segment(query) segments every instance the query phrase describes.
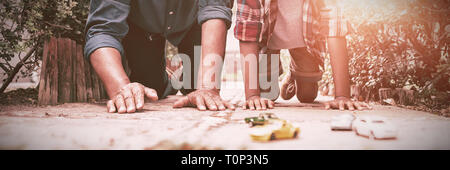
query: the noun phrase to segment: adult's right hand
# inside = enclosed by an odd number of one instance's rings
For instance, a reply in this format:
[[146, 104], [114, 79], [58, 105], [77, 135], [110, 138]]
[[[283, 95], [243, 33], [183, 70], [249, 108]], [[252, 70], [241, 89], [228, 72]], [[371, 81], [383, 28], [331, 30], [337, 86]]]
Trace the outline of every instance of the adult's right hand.
[[153, 89], [146, 87], [143, 85], [139, 83], [129, 83], [120, 89], [120, 90], [112, 99], [107, 102], [107, 106], [108, 112], [113, 113], [133, 113], [137, 111], [138, 110], [143, 109], [145, 101], [145, 98], [150, 99], [148, 100], [154, 101], [158, 100], [157, 92]]

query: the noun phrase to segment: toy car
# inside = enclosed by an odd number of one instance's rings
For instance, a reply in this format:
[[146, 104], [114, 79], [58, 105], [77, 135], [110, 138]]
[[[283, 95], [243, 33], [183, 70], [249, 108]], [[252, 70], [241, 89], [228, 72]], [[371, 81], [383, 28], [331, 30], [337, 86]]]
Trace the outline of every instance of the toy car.
[[278, 117], [273, 113], [262, 113], [257, 117], [249, 117], [245, 118], [245, 122], [250, 124], [250, 128], [251, 127], [258, 125], [262, 125], [267, 124], [270, 119], [278, 119]]
[[352, 124], [355, 119], [355, 116], [352, 114], [345, 114], [337, 116], [336, 116], [332, 118], [331, 123], [331, 130], [347, 130], [351, 131], [352, 129]]
[[279, 119], [280, 120], [273, 120], [268, 124], [261, 126], [257, 126], [252, 128], [252, 130], [250, 134], [251, 138], [256, 141], [268, 141], [278, 139], [296, 138], [300, 133], [300, 128], [296, 125], [294, 125], [289, 122], [288, 121]]
[[397, 134], [397, 132], [396, 128], [392, 125], [388, 123], [382, 118], [373, 116], [374, 117], [361, 117], [354, 120], [353, 123], [352, 127], [356, 134], [362, 136], [369, 137], [369, 139], [392, 139], [396, 138]]

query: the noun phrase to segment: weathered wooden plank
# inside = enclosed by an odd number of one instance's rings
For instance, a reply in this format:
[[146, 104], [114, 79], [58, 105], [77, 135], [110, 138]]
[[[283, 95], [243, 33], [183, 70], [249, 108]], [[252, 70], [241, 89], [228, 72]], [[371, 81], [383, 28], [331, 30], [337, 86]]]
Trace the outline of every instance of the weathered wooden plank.
[[58, 65], [58, 53], [59, 49], [57, 43], [58, 45], [58, 41], [56, 38], [52, 38], [49, 48], [49, 56], [50, 54], [49, 61], [47, 67], [47, 69], [51, 68], [51, 70], [47, 73], [49, 74], [47, 80], [50, 85], [48, 89], [49, 93], [49, 104], [53, 105], [58, 103], [58, 94], [59, 96], [58, 87], [58, 82], [59, 84], [58, 78], [58, 74], [59, 70]]
[[91, 102], [92, 98], [93, 100], [92, 89], [92, 80], [91, 67], [89, 62], [87, 61], [89, 60], [84, 60], [85, 69], [84, 70], [85, 74], [85, 78], [86, 84], [85, 82], [86, 89], [86, 93], [87, 101]]
[[106, 99], [106, 94], [104, 85], [100, 78], [101, 77], [98, 77], [99, 81], [100, 93], [100, 99]]
[[76, 62], [76, 68], [75, 66], [76, 74], [76, 96], [77, 96], [76, 100], [79, 102], [85, 102], [87, 101], [86, 84], [85, 64], [85, 63], [83, 55], [83, 50], [81, 45], [76, 45], [76, 58], [75, 56]]
[[50, 40], [46, 41], [45, 41], [44, 45], [42, 62], [41, 67], [40, 78], [39, 85], [38, 100], [38, 104], [41, 105], [45, 105], [49, 103], [49, 93], [47, 93], [46, 89], [49, 84], [47, 84], [48, 75], [46, 71], [48, 70], [46, 66], [46, 65], [49, 60], [49, 48]]
[[71, 88], [71, 102], [78, 102], [77, 99], [77, 80], [76, 65], [77, 45], [75, 41], [71, 41], [71, 56], [70, 54], [71, 60], [71, 69], [72, 67], [71, 76], [71, 83], [72, 81]]
[[392, 98], [393, 94], [393, 89], [389, 88], [380, 88], [379, 91], [380, 104], [381, 102], [382, 104], [384, 99]]
[[92, 70], [91, 68], [92, 82], [92, 90], [93, 98], [95, 101], [99, 101], [100, 97], [100, 90], [99, 83], [99, 79], [94, 69], [91, 66]]
[[71, 54], [72, 56], [71, 49], [71, 40], [66, 38], [60, 38], [58, 41], [58, 53], [58, 57], [60, 57], [59, 62], [60, 71], [59, 78], [59, 101], [57, 102], [62, 103], [71, 102], [71, 95], [72, 89], [71, 91], [72, 77], [72, 71]]

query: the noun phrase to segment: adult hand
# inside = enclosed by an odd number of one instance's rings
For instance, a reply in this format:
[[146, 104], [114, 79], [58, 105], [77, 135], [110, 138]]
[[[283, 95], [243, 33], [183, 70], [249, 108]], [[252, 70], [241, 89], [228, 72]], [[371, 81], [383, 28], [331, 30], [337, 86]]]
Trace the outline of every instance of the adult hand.
[[107, 104], [108, 112], [113, 113], [117, 112], [120, 113], [133, 113], [137, 110], [143, 109], [146, 97], [152, 101], [154, 101], [158, 100], [157, 92], [153, 89], [146, 87], [143, 85], [139, 83], [130, 83], [121, 88], [121, 89], [112, 99], [107, 102]]
[[180, 99], [175, 102], [173, 106], [175, 108], [187, 107], [191, 106], [196, 107], [201, 111], [205, 111], [209, 109], [209, 110], [214, 111], [218, 110], [222, 111], [227, 109], [227, 108], [231, 110], [235, 110], [235, 106], [234, 105], [222, 100], [221, 98], [218, 90], [197, 90]]
[[342, 111], [346, 109], [350, 110], [352, 111], [356, 109], [359, 110], [372, 109], [372, 107], [368, 105], [369, 104], [363, 102], [353, 101], [349, 98], [345, 97], [338, 97], [331, 101], [325, 103], [325, 107], [327, 110], [330, 109], [338, 109]]
[[253, 96], [248, 98], [242, 107], [245, 111], [248, 107], [248, 109], [253, 110], [266, 110], [267, 108], [272, 109], [274, 108], [274, 102], [271, 100], [264, 98], [259, 97], [261, 96]]

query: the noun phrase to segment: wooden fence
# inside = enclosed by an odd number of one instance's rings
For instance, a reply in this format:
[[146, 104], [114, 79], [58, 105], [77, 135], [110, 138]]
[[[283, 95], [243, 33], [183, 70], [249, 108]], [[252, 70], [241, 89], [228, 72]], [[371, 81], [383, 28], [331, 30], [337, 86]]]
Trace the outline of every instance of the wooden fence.
[[74, 102], [92, 102], [107, 98], [106, 92], [102, 83], [89, 63], [83, 56], [83, 49], [81, 45], [70, 39], [64, 38], [52, 38], [44, 44], [42, 64], [40, 78], [39, 93], [38, 100], [40, 105], [50, 105]]

